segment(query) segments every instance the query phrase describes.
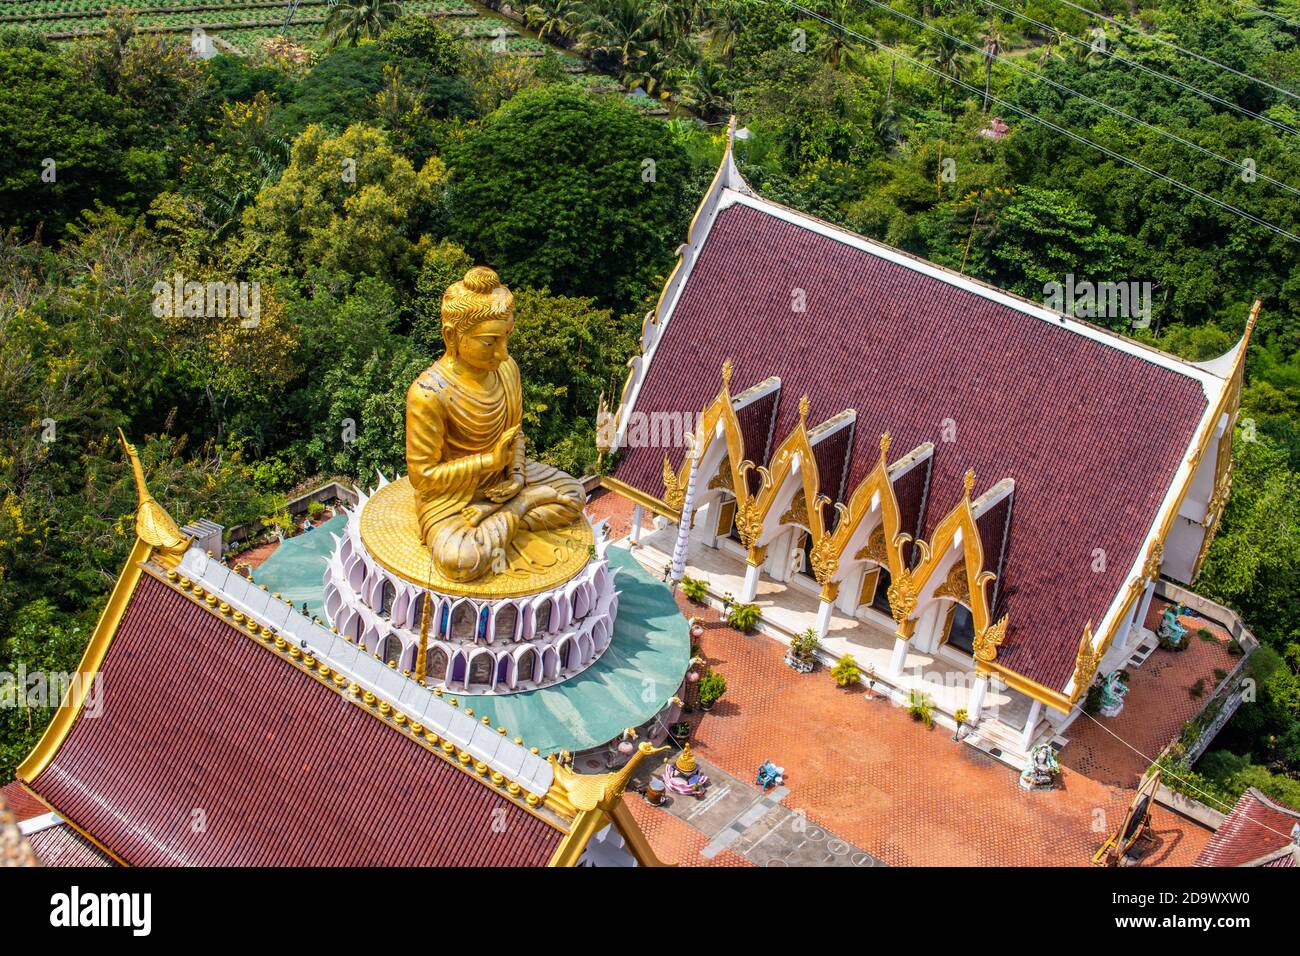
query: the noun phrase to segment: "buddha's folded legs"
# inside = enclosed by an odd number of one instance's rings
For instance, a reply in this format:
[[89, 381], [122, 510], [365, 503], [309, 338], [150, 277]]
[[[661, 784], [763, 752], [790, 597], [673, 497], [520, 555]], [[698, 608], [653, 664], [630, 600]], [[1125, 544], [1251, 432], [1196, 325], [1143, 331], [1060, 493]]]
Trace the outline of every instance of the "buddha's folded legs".
[[447, 518], [428, 530], [426, 536], [439, 572], [449, 580], [471, 581], [491, 570], [503, 571], [510, 561], [506, 550], [521, 527], [533, 531], [562, 527], [581, 517], [585, 496], [580, 482], [558, 469], [528, 461], [525, 470], [526, 486], [514, 498], [499, 504], [477, 497], [460, 514]]

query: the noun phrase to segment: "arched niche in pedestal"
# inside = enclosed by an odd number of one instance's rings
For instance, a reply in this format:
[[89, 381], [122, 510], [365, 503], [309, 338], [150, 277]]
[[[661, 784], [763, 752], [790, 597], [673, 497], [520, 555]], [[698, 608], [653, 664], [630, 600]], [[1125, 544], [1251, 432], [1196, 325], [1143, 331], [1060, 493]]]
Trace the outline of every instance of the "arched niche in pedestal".
[[396, 633], [389, 633], [382, 641], [379, 647], [379, 656], [383, 664], [395, 663], [399, 661], [403, 651], [402, 642]]
[[537, 672], [540, 665], [540, 658], [536, 650], [531, 646], [523, 649], [516, 658], [515, 678], [512, 687], [521, 682], [537, 680]]
[[494, 656], [488, 650], [480, 650], [471, 655], [468, 668], [467, 689], [490, 689], [492, 685], [495, 660]]
[[496, 611], [493, 635], [493, 641], [515, 641], [516, 630], [519, 620], [519, 611], [517, 605], [511, 601], [498, 607]]
[[450, 617], [450, 630], [449, 635], [452, 640], [471, 641], [475, 639], [478, 620], [477, 609], [469, 599], [461, 599], [452, 606]]
[[427, 676], [437, 682], [446, 682], [449, 678], [449, 667], [450, 659], [446, 650], [439, 646], [434, 646], [429, 651], [429, 657], [427, 667]]

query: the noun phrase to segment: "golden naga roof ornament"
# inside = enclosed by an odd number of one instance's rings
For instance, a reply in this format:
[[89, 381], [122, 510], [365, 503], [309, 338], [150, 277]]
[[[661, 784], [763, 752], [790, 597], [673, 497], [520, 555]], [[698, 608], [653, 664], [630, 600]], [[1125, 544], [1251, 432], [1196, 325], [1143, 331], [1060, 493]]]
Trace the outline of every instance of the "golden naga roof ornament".
[[135, 446], [128, 441], [119, 427], [119, 436], [132, 465], [138, 496], [138, 501], [135, 520], [136, 532], [141, 541], [155, 549], [157, 558], [166, 566], [174, 566], [188, 547], [190, 540], [181, 533], [173, 518], [156, 500], [148, 490], [140, 460]]
[[724, 390], [729, 391], [733, 367], [731, 358], [724, 359], [721, 369], [721, 374]]
[[1071, 700], [1077, 700], [1085, 693], [1091, 684], [1101, 661], [1102, 654], [1093, 648], [1092, 623], [1089, 619], [1082, 636], [1076, 660], [1076, 666], [1073, 676], [1074, 689]]
[[975, 484], [975, 472], [973, 468], [968, 468], [963, 477], [963, 484], [965, 497], [970, 500]]
[[986, 628], [975, 636], [973, 647], [973, 655], [976, 660], [987, 663], [993, 662], [996, 658], [998, 649], [1005, 638], [1008, 619], [1005, 614], [1000, 620]]
[[904, 565], [887, 590], [887, 596], [893, 618], [900, 625], [910, 617], [916, 607], [919, 590], [910, 570]]
[[664, 503], [673, 509], [679, 512], [684, 504], [685, 490], [672, 466], [667, 453], [665, 452], [663, 462]]
[[810, 400], [808, 394], [803, 394], [799, 401], [799, 419], [801, 425], [805, 424], [810, 410]]
[[553, 754], [549, 759], [554, 773], [554, 786], [563, 800], [577, 812], [599, 809], [610, 812], [621, 798], [637, 767], [645, 757], [668, 750], [667, 746], [655, 747], [644, 739], [622, 768], [612, 773], [591, 775], [577, 773], [556, 759]]
[[891, 441], [890, 433], [887, 431], [880, 435], [880, 449], [882, 462], [887, 459]]
[[1153, 580], [1159, 576], [1161, 566], [1163, 559], [1163, 544], [1159, 540], [1153, 543], [1143, 567], [1143, 578], [1147, 580]]

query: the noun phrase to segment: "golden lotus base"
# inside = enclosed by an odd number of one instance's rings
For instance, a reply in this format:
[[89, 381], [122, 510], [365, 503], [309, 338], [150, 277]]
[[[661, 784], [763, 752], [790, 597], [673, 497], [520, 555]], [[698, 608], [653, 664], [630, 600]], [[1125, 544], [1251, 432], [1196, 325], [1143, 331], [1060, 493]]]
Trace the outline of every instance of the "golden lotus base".
[[566, 527], [544, 531], [521, 531], [507, 549], [508, 569], [467, 582], [457, 582], [444, 578], [432, 565], [429, 551], [420, 538], [414, 489], [407, 478], [403, 477], [378, 489], [364, 504], [359, 517], [359, 531], [362, 542], [372, 558], [386, 570], [416, 585], [442, 594], [483, 598], [505, 598], [525, 596], [558, 587], [577, 574], [590, 562], [594, 546], [594, 534], [589, 521], [584, 517]]

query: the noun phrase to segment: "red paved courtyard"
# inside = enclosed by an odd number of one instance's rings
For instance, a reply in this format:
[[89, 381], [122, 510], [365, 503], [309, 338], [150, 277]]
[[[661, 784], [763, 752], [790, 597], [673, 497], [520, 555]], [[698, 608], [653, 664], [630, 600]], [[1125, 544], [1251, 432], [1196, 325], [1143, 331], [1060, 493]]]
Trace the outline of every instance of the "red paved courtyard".
[[[728, 679], [728, 693], [711, 713], [691, 715], [695, 753], [743, 780], [751, 779], [759, 763], [770, 758], [787, 769], [785, 806], [805, 812], [810, 820], [892, 865], [1086, 866], [1108, 830], [1118, 826], [1132, 794], [1063, 767], [1060, 789], [1032, 794], [1019, 788], [1016, 772], [969, 746], [953, 743], [951, 731], [936, 727], [928, 731], [886, 700], [867, 701], [864, 687], [841, 691], [824, 668], [802, 676], [783, 663], [784, 647], [766, 636], [745, 636], [718, 622], [718, 613], [678, 600], [684, 611], [706, 623], [701, 648], [710, 665]], [[1209, 840], [1210, 832], [1159, 806], [1153, 813], [1153, 832], [1159, 842], [1146, 863], [1188, 866]], [[705, 863], [677, 838], [661, 848], [664, 858], [690, 866]]]
[[[700, 649], [712, 668], [727, 677], [727, 694], [711, 713], [688, 715], [696, 754], [742, 780], [751, 780], [759, 763], [770, 758], [787, 769], [785, 806], [805, 812], [811, 821], [891, 865], [974, 866], [1083, 866], [1123, 817], [1133, 793], [1065, 766], [1056, 791], [1032, 793], [1020, 789], [1015, 771], [969, 746], [952, 742], [952, 732], [939, 727], [928, 730], [886, 700], [867, 700], [863, 686], [841, 691], [824, 667], [802, 676], [783, 663], [784, 647], [767, 636], [743, 635], [720, 622], [718, 612], [692, 605], [679, 595], [679, 606], [706, 626]], [[684, 865], [745, 865], [746, 860], [726, 850], [710, 861], [698, 855], [708, 839], [689, 825], [629, 794], [626, 798], [663, 860]], [[1160, 806], [1153, 810], [1154, 847], [1143, 860], [1146, 865], [1189, 865], [1211, 837], [1209, 831]], [[596, 495], [587, 510], [594, 517], [609, 517], [615, 538], [626, 532], [631, 505], [618, 495]], [[1209, 672], [1204, 656], [1222, 648], [1194, 637], [1182, 667]], [[1154, 658], [1133, 674], [1145, 681], [1156, 674]], [[1122, 762], [1098, 744], [1094, 750], [1122, 769]], [[1184, 719], [1181, 708], [1168, 718], [1175, 731]], [[1181, 686], [1168, 693], [1189, 696]]]

